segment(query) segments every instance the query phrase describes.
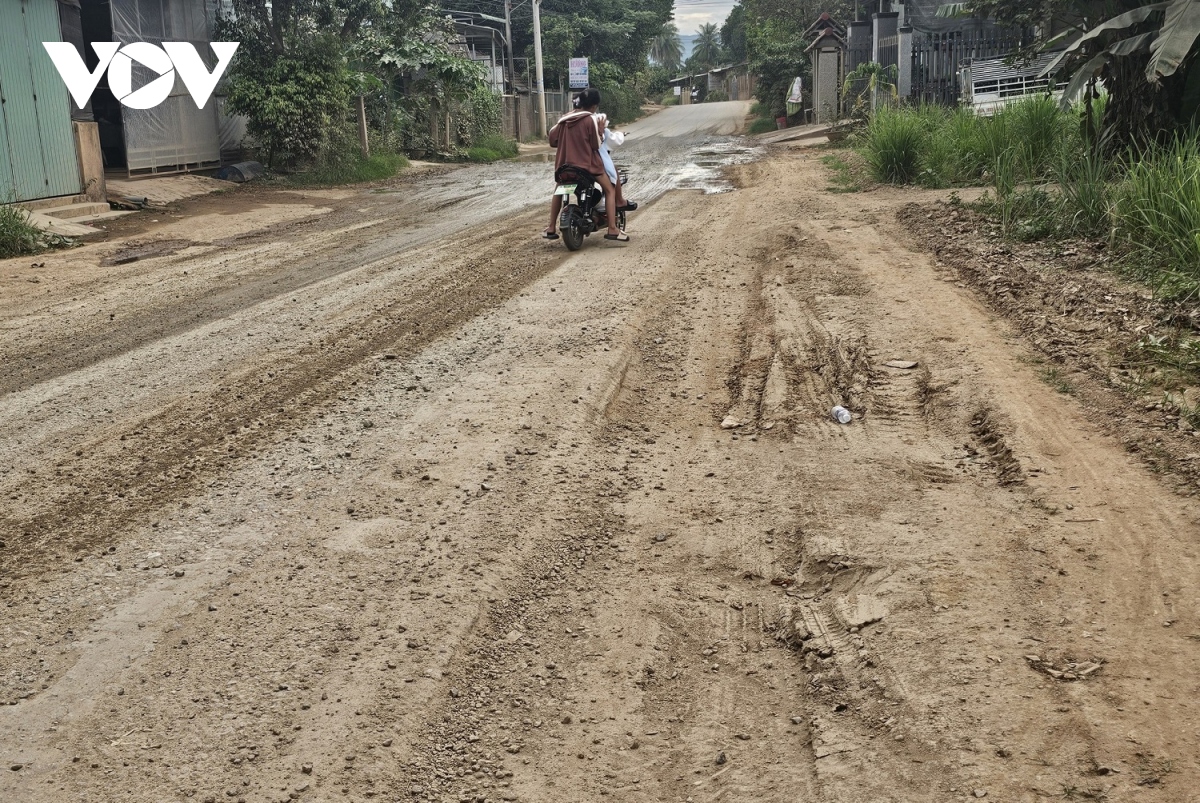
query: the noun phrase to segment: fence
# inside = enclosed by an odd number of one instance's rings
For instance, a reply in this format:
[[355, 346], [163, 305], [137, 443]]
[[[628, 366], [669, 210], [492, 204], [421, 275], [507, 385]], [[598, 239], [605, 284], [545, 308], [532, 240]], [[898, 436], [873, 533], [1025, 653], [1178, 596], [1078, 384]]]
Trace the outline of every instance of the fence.
[[[503, 135], [507, 138], [523, 141], [537, 136], [538, 128], [538, 103], [536, 94], [503, 95]], [[553, 126], [562, 115], [570, 108], [571, 101], [570, 92], [546, 91], [547, 126]]]
[[880, 36], [878, 42], [878, 50], [879, 54], [878, 63], [887, 66], [898, 64], [899, 52], [899, 38], [897, 34], [893, 34], [889, 36]]
[[1025, 44], [1020, 32], [998, 33], [976, 36], [972, 32], [956, 31], [933, 33], [914, 30], [912, 45], [911, 99], [915, 102], [949, 105], [957, 104], [961, 96], [960, 69], [964, 61], [1003, 57], [1018, 51]]

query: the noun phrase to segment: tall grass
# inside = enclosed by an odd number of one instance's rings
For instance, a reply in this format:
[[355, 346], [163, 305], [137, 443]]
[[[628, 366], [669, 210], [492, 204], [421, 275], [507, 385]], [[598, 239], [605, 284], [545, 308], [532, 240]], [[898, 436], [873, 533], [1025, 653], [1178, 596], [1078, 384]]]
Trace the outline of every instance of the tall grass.
[[1168, 145], [1151, 148], [1131, 160], [1124, 179], [1116, 188], [1113, 212], [1116, 238], [1133, 249], [1147, 274], [1166, 296], [1194, 298], [1200, 295], [1200, 139], [1194, 134], [1187, 137], [1178, 137]]
[[1036, 95], [1007, 107], [996, 116], [997, 120], [1005, 123], [1010, 140], [1018, 143], [1022, 162], [1022, 173], [1027, 180], [1045, 177], [1049, 174], [1056, 161], [1069, 124], [1068, 115], [1063, 113], [1055, 99], [1046, 95]]
[[517, 143], [513, 140], [506, 139], [502, 136], [493, 134], [478, 139], [467, 151], [467, 157], [469, 161], [480, 162], [492, 162], [515, 157], [520, 153]]
[[[1053, 99], [1043, 96], [1033, 96], [1011, 105], [989, 118], [976, 116], [970, 108], [961, 107], [953, 110], [938, 106], [925, 105], [896, 110], [879, 110], [869, 124], [865, 138], [864, 152], [871, 164], [892, 165], [894, 160], [871, 159], [871, 153], [882, 155], [896, 152], [899, 145], [916, 150], [915, 160], [922, 166], [915, 174], [900, 174], [883, 168], [875, 172], [875, 180], [893, 183], [917, 182], [932, 187], [957, 186], [976, 183], [992, 173], [998, 159], [1004, 158], [1007, 151], [1016, 151], [1018, 161], [1015, 166], [1019, 179], [1026, 182], [1052, 174], [1063, 139], [1072, 124]], [[917, 142], [911, 141], [914, 124], [919, 134]]]
[[0, 259], [38, 253], [51, 244], [44, 232], [30, 222], [30, 214], [21, 207], [0, 205]]
[[904, 110], [898, 111], [882, 108], [873, 115], [867, 128], [864, 155], [873, 175], [878, 181], [890, 183], [912, 183], [921, 172], [924, 146], [929, 134], [923, 120], [916, 114]]
[[1083, 104], [1064, 112], [1055, 100], [1045, 96], [1022, 99], [989, 118], [975, 116], [971, 110], [918, 107], [879, 110], [870, 121], [860, 147], [875, 181], [942, 187], [985, 184], [992, 187], [978, 206], [997, 221], [1006, 236], [1026, 240], [1049, 236], [1111, 237], [1122, 260], [1162, 294], [1173, 298], [1200, 299], [1200, 131], [1176, 138], [1172, 143], [1115, 159], [1105, 154], [1100, 129], [1105, 99], [1093, 100], [1090, 125]]
[[344, 158], [320, 163], [307, 172], [295, 174], [288, 179], [293, 183], [304, 186], [327, 186], [370, 182], [391, 178], [408, 165], [408, 160], [402, 154], [388, 153], [376, 153], [366, 158], [358, 154]]

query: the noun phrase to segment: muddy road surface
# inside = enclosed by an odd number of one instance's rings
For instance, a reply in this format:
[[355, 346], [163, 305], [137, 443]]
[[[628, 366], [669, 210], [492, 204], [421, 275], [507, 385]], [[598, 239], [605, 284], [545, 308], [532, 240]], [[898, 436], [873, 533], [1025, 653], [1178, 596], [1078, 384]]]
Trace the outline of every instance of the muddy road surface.
[[[1197, 509], [1128, 456], [1072, 399], [1039, 380], [1022, 341], [895, 222], [915, 192], [832, 193], [818, 155], [799, 150], [755, 151], [703, 105], [649, 117], [626, 151], [648, 181], [693, 173], [725, 193], [667, 189], [632, 217], [628, 247], [590, 238], [578, 254], [540, 239], [545, 183], [519, 206], [486, 206], [462, 188], [545, 175], [546, 164], [505, 165], [410, 177], [381, 191], [261, 192], [210, 199], [129, 239], [0, 265], [0, 600], [0, 799], [22, 801], [887, 801], [1192, 800], [1197, 786]], [[828, 417], [837, 402], [855, 414], [846, 427]]]

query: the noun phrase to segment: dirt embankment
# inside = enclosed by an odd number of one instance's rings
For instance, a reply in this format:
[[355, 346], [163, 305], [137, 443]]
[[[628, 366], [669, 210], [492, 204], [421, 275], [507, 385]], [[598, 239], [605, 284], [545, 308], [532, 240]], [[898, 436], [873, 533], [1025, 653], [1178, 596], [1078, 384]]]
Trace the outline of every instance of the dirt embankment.
[[[3, 520], [21, 529], [6, 540], [0, 649], [0, 751], [0, 798], [26, 801], [545, 800], [1052, 800], [1067, 796], [1183, 800], [1200, 777], [1191, 709], [1200, 614], [1194, 589], [1196, 509], [1129, 456], [1078, 401], [1043, 382], [1022, 335], [911, 239], [896, 217], [913, 192], [830, 193], [817, 157], [783, 149], [736, 170], [734, 193], [669, 193], [634, 217], [629, 248], [591, 242], [576, 256], [536, 238], [541, 210], [462, 234], [438, 234], [200, 325], [158, 338], [4, 395]], [[319, 261], [332, 240], [369, 252], [392, 219], [380, 213], [234, 249], [147, 257], [124, 283], [89, 274], [99, 290], [149, 299], [176, 274], [255, 276], [297, 250]], [[35, 321], [47, 338], [63, 338], [90, 314], [68, 274], [50, 274], [51, 307]], [[5, 349], [34, 353], [28, 321], [3, 333]], [[847, 427], [828, 416], [836, 402], [855, 412]]]
[[1186, 495], [1194, 495], [1200, 486], [1200, 435], [1193, 423], [1200, 400], [1200, 387], [1195, 386], [1195, 365], [1181, 371], [1173, 364], [1179, 357], [1190, 358], [1186, 343], [1196, 338], [1200, 323], [1200, 306], [1160, 301], [1146, 287], [1123, 280], [1112, 268], [1112, 259], [1102, 244], [1080, 241], [1044, 244], [1026, 244], [1004, 241], [986, 220], [970, 209], [937, 203], [907, 205], [898, 210], [899, 219], [914, 235], [915, 241], [938, 257], [936, 265], [975, 289], [988, 305], [1012, 321], [1036, 351], [1041, 377], [1061, 392], [1078, 397], [1093, 418]]

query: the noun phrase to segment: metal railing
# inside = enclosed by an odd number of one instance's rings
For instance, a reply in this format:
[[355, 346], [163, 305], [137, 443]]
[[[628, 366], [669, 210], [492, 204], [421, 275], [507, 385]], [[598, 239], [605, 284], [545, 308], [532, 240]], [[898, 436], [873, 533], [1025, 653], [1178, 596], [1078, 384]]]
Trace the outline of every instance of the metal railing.
[[960, 68], [965, 61], [1001, 57], [1017, 52], [1026, 43], [1020, 32], [998, 32], [974, 37], [971, 32], [957, 31], [934, 33], [914, 31], [912, 46], [912, 82], [911, 99], [916, 102], [950, 105], [956, 104], [961, 99]]

